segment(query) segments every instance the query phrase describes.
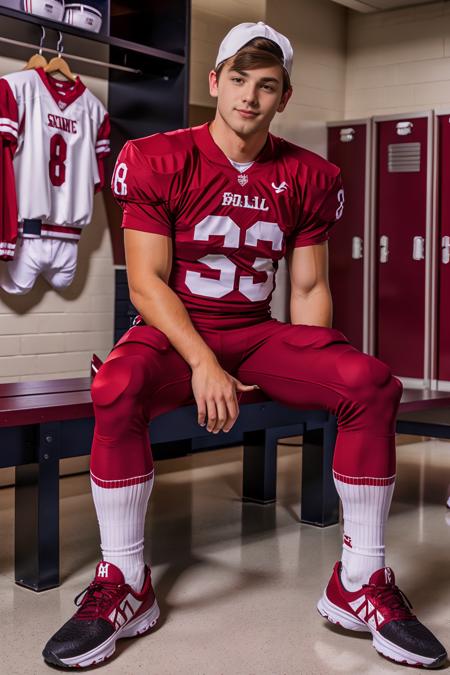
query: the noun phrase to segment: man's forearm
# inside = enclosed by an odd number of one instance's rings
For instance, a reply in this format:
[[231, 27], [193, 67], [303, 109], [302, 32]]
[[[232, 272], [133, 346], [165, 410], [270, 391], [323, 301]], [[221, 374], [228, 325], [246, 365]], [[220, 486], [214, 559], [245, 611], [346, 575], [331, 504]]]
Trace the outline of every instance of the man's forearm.
[[296, 324], [315, 325], [327, 327], [331, 327], [332, 323], [332, 299], [329, 289], [323, 288], [319, 290], [313, 290], [309, 293], [301, 294], [291, 293], [290, 306], [291, 323]]
[[185, 306], [173, 290], [160, 277], [153, 277], [150, 290], [143, 293], [135, 290], [131, 292], [131, 300], [147, 324], [154, 326], [163, 332], [174, 347], [191, 368], [195, 367], [206, 358], [216, 358], [213, 352], [207, 345], [193, 325]]

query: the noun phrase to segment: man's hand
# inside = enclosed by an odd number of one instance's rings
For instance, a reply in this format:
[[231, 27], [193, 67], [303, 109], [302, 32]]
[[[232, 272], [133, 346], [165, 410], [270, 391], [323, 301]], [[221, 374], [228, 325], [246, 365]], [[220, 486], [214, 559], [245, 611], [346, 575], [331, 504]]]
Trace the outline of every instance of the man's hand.
[[204, 427], [207, 419], [207, 430], [216, 434], [221, 430], [228, 432], [234, 424], [239, 414], [239, 408], [236, 391], [245, 392], [259, 388], [258, 385], [245, 385], [221, 368], [216, 359], [209, 359], [204, 361], [192, 371], [192, 387], [198, 410], [198, 423]]

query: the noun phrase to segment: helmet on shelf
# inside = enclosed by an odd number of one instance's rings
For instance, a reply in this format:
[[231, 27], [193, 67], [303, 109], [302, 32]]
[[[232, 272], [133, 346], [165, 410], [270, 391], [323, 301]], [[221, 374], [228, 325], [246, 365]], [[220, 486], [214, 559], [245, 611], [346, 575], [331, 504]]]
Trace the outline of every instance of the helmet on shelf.
[[27, 13], [43, 17], [55, 21], [60, 22], [63, 20], [64, 12], [64, 0], [23, 0], [23, 11]]
[[68, 24], [75, 27], [97, 33], [100, 31], [102, 23], [102, 15], [100, 11], [94, 7], [85, 4], [71, 3], [65, 5], [64, 19], [64, 23]]

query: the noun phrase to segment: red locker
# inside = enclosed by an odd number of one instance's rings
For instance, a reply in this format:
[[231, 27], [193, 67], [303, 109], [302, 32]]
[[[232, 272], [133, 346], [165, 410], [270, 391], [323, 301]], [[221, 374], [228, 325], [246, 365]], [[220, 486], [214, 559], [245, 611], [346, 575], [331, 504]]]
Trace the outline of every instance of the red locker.
[[345, 197], [344, 215], [333, 231], [329, 243], [330, 261], [329, 265], [331, 290], [333, 299], [333, 326], [343, 332], [358, 349], [368, 351], [367, 321], [369, 305], [367, 295], [368, 289], [365, 283], [365, 273], [368, 263], [368, 240], [367, 233], [369, 181], [370, 124], [368, 120], [347, 121], [341, 122], [328, 123], [328, 159], [341, 168]]
[[430, 159], [432, 126], [430, 113], [418, 113], [403, 117], [375, 118], [376, 148], [375, 225], [378, 246], [376, 272], [376, 355], [391, 366], [396, 375], [421, 381], [426, 377], [424, 355], [427, 349], [426, 310], [427, 249], [426, 241], [431, 223], [431, 163]]
[[437, 118], [438, 144], [437, 173], [437, 207], [436, 211], [438, 240], [437, 255], [437, 277], [438, 281], [437, 288], [437, 345], [436, 354], [437, 378], [442, 381], [450, 381], [450, 188], [450, 114], [439, 114]]

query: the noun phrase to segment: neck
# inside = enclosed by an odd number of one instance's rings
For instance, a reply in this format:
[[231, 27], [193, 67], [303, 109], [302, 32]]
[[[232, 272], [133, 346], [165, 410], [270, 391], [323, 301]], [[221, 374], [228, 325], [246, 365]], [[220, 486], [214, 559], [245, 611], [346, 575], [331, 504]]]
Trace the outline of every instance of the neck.
[[242, 136], [237, 133], [227, 125], [217, 112], [215, 119], [210, 123], [209, 128], [213, 140], [227, 157], [237, 162], [246, 162], [253, 161], [258, 155], [264, 146], [266, 142], [268, 134], [267, 130], [258, 131], [250, 136]]

